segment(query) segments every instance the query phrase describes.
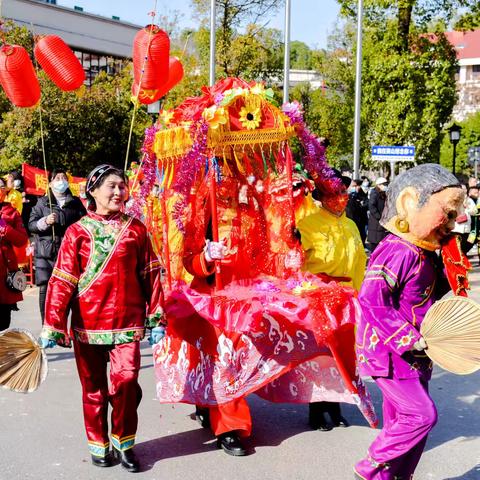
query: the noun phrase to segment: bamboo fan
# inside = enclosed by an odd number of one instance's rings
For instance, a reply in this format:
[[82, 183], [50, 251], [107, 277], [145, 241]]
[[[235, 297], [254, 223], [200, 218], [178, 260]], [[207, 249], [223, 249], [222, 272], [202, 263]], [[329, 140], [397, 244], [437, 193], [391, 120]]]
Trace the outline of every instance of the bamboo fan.
[[45, 379], [48, 373], [47, 358], [45, 352], [37, 343], [34, 337], [29, 331], [22, 329], [11, 329], [0, 333], [0, 385], [11, 390], [16, 392], [29, 393], [35, 391]]
[[436, 302], [428, 311], [422, 323], [420, 331], [428, 346], [426, 352], [431, 359], [442, 368], [453, 373], [465, 375], [480, 370], [480, 305], [467, 297], [455, 296]]

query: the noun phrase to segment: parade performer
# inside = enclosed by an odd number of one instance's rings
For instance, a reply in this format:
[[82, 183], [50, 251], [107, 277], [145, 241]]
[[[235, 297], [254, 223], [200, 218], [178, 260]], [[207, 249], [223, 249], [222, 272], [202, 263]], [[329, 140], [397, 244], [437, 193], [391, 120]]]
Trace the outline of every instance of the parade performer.
[[0, 177], [0, 332], [10, 327], [11, 318], [11, 311], [18, 310], [17, 303], [23, 300], [22, 292], [11, 289], [8, 285], [7, 278], [9, 273], [15, 272], [18, 268], [18, 263], [13, 246], [21, 246], [28, 240], [28, 236], [23, 226], [21, 217], [17, 210], [9, 203], [5, 201], [7, 188], [4, 180]]
[[[424, 351], [428, 346], [418, 330], [429, 307], [449, 289], [436, 250], [444, 245], [462, 207], [464, 194], [457, 179], [438, 164], [424, 164], [403, 172], [390, 185], [381, 222], [390, 233], [377, 247], [371, 257], [359, 297], [363, 313], [357, 329], [356, 343], [360, 375], [372, 376], [383, 395], [383, 429], [369, 448], [367, 457], [355, 465], [355, 478], [367, 480], [410, 480], [419, 461], [429, 433], [437, 421], [437, 412], [433, 401], [428, 392], [428, 384], [432, 371], [432, 364]], [[450, 262], [446, 259], [445, 266], [449, 280], [461, 277], [449, 274], [450, 266], [457, 268], [460, 261]], [[455, 293], [461, 293], [455, 286]]]
[[[285, 373], [322, 353], [332, 332], [353, 321], [360, 310], [353, 289], [300, 271], [301, 246], [293, 234], [294, 214], [297, 199], [305, 198], [302, 187], [294, 188], [293, 160], [288, 141], [296, 132], [297, 114], [291, 109], [293, 120], [271, 102], [273, 93], [262, 85], [229, 78], [203, 90], [202, 97], [186, 99], [178, 108], [161, 114], [161, 123], [146, 131], [143, 167], [146, 182], [155, 183], [155, 169], [147, 166], [156, 157], [161, 189], [173, 191], [165, 196], [165, 204], [172, 199], [177, 199], [169, 211], [168, 223], [176, 231], [162, 234], [165, 239], [176, 237], [168, 256], [173, 263], [183, 258], [183, 266], [195, 278], [188, 284], [175, 264], [171, 265], [172, 287], [168, 292], [166, 307], [170, 326], [164, 341], [154, 349], [157, 396], [161, 402], [182, 402], [194, 404], [210, 413], [210, 425], [217, 437], [217, 445], [231, 455], [245, 455], [242, 438], [250, 433], [251, 419], [244, 397], [269, 385]], [[373, 426], [375, 421], [371, 405], [364, 392], [357, 391], [356, 380], [349, 375], [346, 384], [356, 391], [355, 396], [346, 388], [339, 371], [335, 369], [335, 378], [330, 378], [362, 411]], [[333, 176], [316, 137], [303, 130], [305, 148], [322, 177]], [[332, 185], [335, 189], [340, 182], [332, 178]]]
[[[158, 343], [164, 335], [166, 326], [163, 305], [163, 296], [160, 280], [160, 264], [152, 248], [145, 226], [140, 221], [121, 213], [127, 194], [126, 179], [122, 171], [110, 165], [101, 165], [93, 170], [88, 177], [86, 188], [89, 204], [88, 214], [66, 231], [47, 291], [45, 324], [40, 337], [41, 344], [46, 347], [70, 345], [70, 335], [67, 329], [67, 319], [70, 308], [72, 312], [71, 325], [76, 362], [83, 392], [83, 406], [85, 425], [92, 462], [95, 466], [107, 467], [112, 465], [107, 417], [108, 403], [112, 406], [111, 438], [114, 455], [129, 472], [139, 471], [139, 464], [133, 451], [137, 426], [137, 408], [141, 399], [141, 391], [138, 381], [140, 362], [140, 341], [144, 336], [146, 327], [151, 329], [151, 342]], [[107, 376], [107, 363], [110, 362], [110, 388]]]
[[[339, 171], [335, 170], [337, 177], [342, 180], [343, 187], [341, 191], [333, 193], [324, 188], [320, 181], [313, 195], [322, 204], [316, 212], [300, 220], [297, 225], [306, 257], [304, 265], [304, 269], [325, 279], [330, 279], [352, 287], [358, 292], [362, 283], [366, 264], [366, 256], [358, 229], [354, 222], [345, 216], [345, 211], [348, 201], [347, 189], [351, 182], [351, 178], [342, 176]], [[312, 428], [324, 431], [332, 430], [325, 418], [325, 413], [328, 413], [334, 426], [348, 426], [348, 421], [341, 415], [340, 403], [324, 401], [309, 403], [309, 422]], [[342, 332], [341, 345], [341, 353], [348, 359], [348, 363], [354, 368], [355, 362], [353, 321], [349, 329]], [[356, 376], [353, 369], [352, 375]]]

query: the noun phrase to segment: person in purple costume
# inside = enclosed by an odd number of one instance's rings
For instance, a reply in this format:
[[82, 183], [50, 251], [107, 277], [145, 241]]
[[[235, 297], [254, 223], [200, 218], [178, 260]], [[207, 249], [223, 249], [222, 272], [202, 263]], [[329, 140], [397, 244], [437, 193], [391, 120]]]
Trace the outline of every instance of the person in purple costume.
[[354, 470], [356, 479], [371, 480], [411, 480], [424, 448], [429, 433], [437, 421], [437, 412], [433, 401], [428, 392], [428, 382], [431, 376], [432, 364], [425, 352], [427, 346], [419, 331], [423, 318], [432, 304], [449, 290], [437, 252], [454, 227], [454, 222], [462, 208], [464, 193], [457, 179], [438, 164], [423, 164], [400, 174], [390, 185], [381, 223], [390, 233], [379, 245], [371, 257], [359, 296], [363, 314], [357, 326], [356, 345], [360, 376], [371, 376], [383, 394], [383, 428], [368, 450], [367, 457], [356, 464]]

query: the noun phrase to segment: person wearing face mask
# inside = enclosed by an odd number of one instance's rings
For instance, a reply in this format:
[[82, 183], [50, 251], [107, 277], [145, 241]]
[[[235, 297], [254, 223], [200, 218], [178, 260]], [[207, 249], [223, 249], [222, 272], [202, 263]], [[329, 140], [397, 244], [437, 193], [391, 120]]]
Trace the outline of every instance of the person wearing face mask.
[[386, 193], [388, 186], [388, 181], [383, 177], [378, 177], [375, 182], [375, 187], [371, 190], [368, 203], [369, 207], [368, 226], [367, 240], [371, 252], [373, 252], [379, 243], [387, 234], [387, 232], [380, 222], [385, 203]]
[[70, 190], [67, 176], [65, 170], [55, 169], [49, 176], [49, 192], [38, 200], [37, 204], [33, 207], [29, 218], [28, 229], [34, 236], [34, 245], [35, 281], [39, 289], [39, 306], [43, 325], [45, 313], [45, 301], [47, 288], [64, 234], [67, 228], [85, 215], [86, 211], [79, 198], [73, 196]]
[[[297, 225], [305, 255], [303, 269], [328, 280], [352, 287], [358, 292], [363, 279], [366, 263], [366, 256], [359, 232], [355, 223], [345, 215], [345, 211], [348, 201], [347, 189], [351, 182], [351, 178], [341, 175], [339, 171], [334, 170], [335, 176], [343, 182], [340, 192], [329, 192], [319, 185], [314, 192], [313, 196], [321, 205], [318, 211], [300, 220]], [[340, 403], [327, 401], [309, 403], [309, 423], [312, 428], [322, 431], [327, 431], [335, 427], [347, 427], [349, 422], [341, 415]], [[343, 330], [341, 337], [342, 351], [345, 355], [346, 363], [351, 366], [354, 362], [354, 336], [353, 327]], [[330, 415], [331, 423], [327, 422], [325, 414]], [[353, 367], [351, 374], [355, 375]]]
[[79, 184], [79, 198], [85, 208], [88, 208], [88, 201], [86, 191], [86, 183], [84, 182], [80, 183]]
[[366, 232], [368, 221], [368, 195], [363, 191], [361, 179], [352, 180], [352, 181], [348, 190], [349, 198], [346, 210], [346, 216], [355, 222], [359, 231], [362, 242], [365, 245], [366, 236]]

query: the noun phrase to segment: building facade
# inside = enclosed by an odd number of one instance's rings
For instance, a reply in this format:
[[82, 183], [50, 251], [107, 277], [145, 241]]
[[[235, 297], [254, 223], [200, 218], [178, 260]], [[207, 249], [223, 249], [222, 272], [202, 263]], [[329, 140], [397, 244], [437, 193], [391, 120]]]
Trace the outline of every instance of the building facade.
[[480, 29], [464, 32], [454, 31], [445, 33], [451, 44], [456, 48], [459, 65], [459, 70], [457, 74], [457, 80], [458, 100], [453, 112], [453, 118], [457, 121], [461, 121], [471, 114], [480, 111]]

